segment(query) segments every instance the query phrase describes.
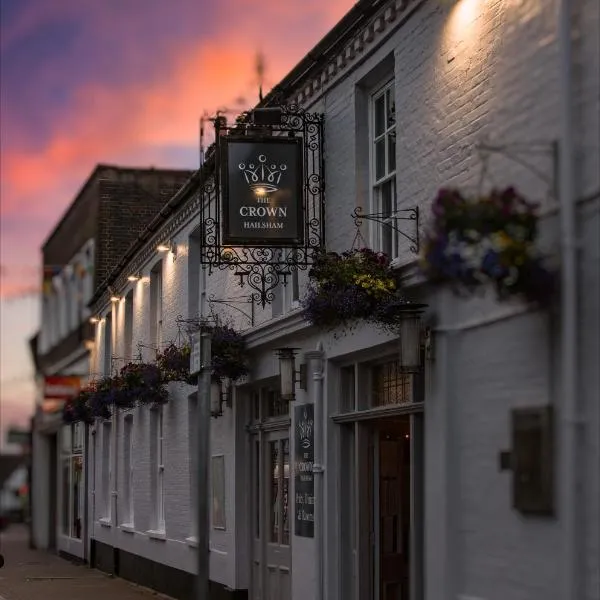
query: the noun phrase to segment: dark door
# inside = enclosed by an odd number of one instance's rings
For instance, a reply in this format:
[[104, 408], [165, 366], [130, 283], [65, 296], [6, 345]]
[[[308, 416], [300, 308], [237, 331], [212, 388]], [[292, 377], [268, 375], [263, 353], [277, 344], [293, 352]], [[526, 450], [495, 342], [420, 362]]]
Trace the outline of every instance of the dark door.
[[376, 470], [378, 474], [378, 498], [375, 513], [378, 529], [378, 558], [377, 562], [379, 574], [378, 600], [409, 600], [410, 588], [409, 584], [410, 562], [409, 558], [410, 544], [411, 495], [410, 490], [411, 481], [410, 472], [410, 422], [409, 417], [381, 425], [378, 429], [378, 464]]

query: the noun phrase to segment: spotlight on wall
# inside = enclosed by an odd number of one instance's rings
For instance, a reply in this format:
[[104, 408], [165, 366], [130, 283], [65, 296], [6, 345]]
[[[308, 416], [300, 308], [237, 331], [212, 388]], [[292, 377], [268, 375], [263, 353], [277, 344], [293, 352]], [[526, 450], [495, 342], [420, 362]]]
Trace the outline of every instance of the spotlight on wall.
[[282, 400], [289, 402], [295, 400], [295, 384], [300, 383], [300, 389], [306, 389], [306, 369], [302, 368], [298, 371], [296, 371], [295, 359], [296, 349], [292, 348], [281, 348], [277, 350], [277, 355], [279, 359], [280, 379], [280, 395]]
[[158, 252], [168, 252], [171, 248], [171, 246], [165, 243], [161, 243], [156, 248]]
[[133, 282], [137, 281], [142, 277], [138, 274], [133, 274], [128, 276], [128, 281]]
[[89, 322], [93, 324], [95, 324], [99, 323], [100, 319], [98, 317], [92, 316], [94, 317], [90, 317]]
[[117, 302], [121, 299], [119, 298], [121, 297], [114, 295], [110, 297], [111, 302]]

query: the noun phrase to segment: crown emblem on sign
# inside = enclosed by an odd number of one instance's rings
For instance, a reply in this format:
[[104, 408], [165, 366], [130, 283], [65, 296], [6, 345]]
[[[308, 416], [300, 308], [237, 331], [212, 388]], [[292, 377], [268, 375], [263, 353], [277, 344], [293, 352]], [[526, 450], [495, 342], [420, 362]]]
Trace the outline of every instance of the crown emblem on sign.
[[287, 169], [287, 165], [283, 163], [277, 164], [273, 162], [269, 162], [264, 154], [260, 154], [256, 162], [244, 163], [237, 165], [242, 172], [249, 186], [257, 196], [263, 196], [278, 190], [280, 181], [283, 174]]

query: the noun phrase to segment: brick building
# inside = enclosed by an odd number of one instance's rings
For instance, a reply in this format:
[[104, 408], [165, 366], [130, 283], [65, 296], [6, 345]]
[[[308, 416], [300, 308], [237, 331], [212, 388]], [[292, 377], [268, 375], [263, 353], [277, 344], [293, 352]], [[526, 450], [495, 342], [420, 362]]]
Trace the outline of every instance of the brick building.
[[60, 415], [64, 399], [78, 390], [90, 378], [90, 353], [93, 347], [93, 327], [88, 306], [94, 290], [110, 270], [114, 269], [136, 237], [168, 203], [172, 196], [190, 176], [191, 172], [182, 170], [136, 169], [107, 165], [98, 165], [87, 179], [75, 198], [42, 247], [42, 257], [44, 270], [41, 325], [32, 345], [39, 391], [34, 421], [32, 483], [32, 538], [35, 545], [41, 548], [51, 547], [82, 559], [88, 558], [86, 512], [85, 427], [80, 424], [62, 428]]
[[[543, 1], [362, 1], [281, 81], [263, 103], [266, 108], [281, 100], [324, 115], [325, 238], [328, 251], [350, 250], [357, 233], [352, 213], [359, 206], [382, 217], [362, 225], [361, 235], [372, 248], [390, 253], [410, 298], [428, 305], [422, 321], [429, 328], [419, 369], [408, 376], [401, 371], [397, 338], [364, 325], [343, 336], [307, 325], [297, 304], [306, 289], [306, 272], [293, 276], [264, 309], [230, 311], [216, 299], [241, 307], [247, 295], [232, 271], [203, 272], [200, 262], [200, 174], [170, 201], [171, 211], [159, 216], [95, 291], [91, 304], [96, 323], [93, 371], [111, 375], [115, 357], [130, 357], [138, 343], [145, 361], [181, 334], [177, 316], [194, 318], [220, 306], [244, 333], [253, 358], [250, 377], [236, 385], [231, 403], [210, 424], [210, 577], [214, 598], [365, 600], [597, 600], [599, 585], [600, 384], [598, 378], [600, 180], [599, 165], [600, 14], [596, 0], [559, 2], [570, 11], [556, 14], [556, 3]], [[110, 419], [98, 419], [90, 435], [90, 499], [97, 499], [89, 523], [95, 565], [179, 598], [191, 598], [197, 559], [194, 477], [198, 455], [194, 427], [198, 407], [194, 386], [170, 382], [168, 403], [161, 408], [115, 409]], [[466, 300], [424, 280], [409, 241], [388, 225], [403, 211], [417, 208], [422, 232], [439, 187], [451, 185], [467, 189], [512, 185], [541, 203], [541, 246], [562, 269], [562, 290], [551, 309], [541, 310], [524, 302], [498, 303], [491, 293]], [[298, 527], [298, 449], [294, 434], [308, 406], [315, 418], [314, 530]], [[518, 409], [532, 409], [537, 416], [554, 412], [554, 427], [542, 430], [552, 444], [524, 452], [529, 459], [540, 453], [530, 473], [551, 484], [523, 491], [513, 461], [523, 450]], [[293, 347], [309, 375], [291, 403], [281, 400], [277, 349]]]

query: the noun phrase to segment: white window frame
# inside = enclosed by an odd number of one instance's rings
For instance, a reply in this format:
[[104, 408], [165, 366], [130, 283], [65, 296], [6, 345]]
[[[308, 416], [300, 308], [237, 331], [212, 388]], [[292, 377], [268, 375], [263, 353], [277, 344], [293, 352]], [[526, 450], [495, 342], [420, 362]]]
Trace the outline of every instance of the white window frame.
[[[391, 79], [372, 93], [369, 102], [369, 180], [371, 213], [381, 216], [380, 218], [370, 223], [370, 236], [373, 249], [388, 253], [391, 260], [398, 258], [399, 250], [399, 234], [397, 230], [397, 189], [396, 176], [397, 172], [395, 139], [396, 135], [396, 119], [384, 124], [384, 130], [376, 137], [376, 103], [382, 96], [384, 100], [384, 119], [388, 112], [388, 92], [389, 98], [393, 103], [395, 115], [395, 80]], [[377, 178], [376, 151], [376, 144], [382, 141], [384, 142], [384, 174]], [[388, 183], [391, 187], [391, 209], [386, 219], [381, 195], [384, 188]], [[390, 170], [390, 139], [394, 139], [394, 168]], [[389, 236], [389, 249], [384, 239]]]
[[154, 267], [151, 272], [151, 288], [150, 292], [151, 296], [151, 323], [152, 345], [156, 347], [156, 353], [160, 352], [162, 341], [163, 315], [163, 262], [161, 259]]
[[[68, 518], [68, 523], [61, 522], [61, 526], [60, 530], [62, 535], [69, 538], [81, 541], [83, 539], [84, 515], [84, 501], [86, 485], [85, 476], [85, 471], [83, 467], [83, 443], [84, 427], [83, 423], [75, 423], [70, 425], [63, 425], [61, 432], [61, 477], [65, 477], [64, 462], [68, 463], [67, 473], [68, 481], [68, 490], [66, 498], [62, 498], [62, 502], [67, 504]], [[80, 460], [82, 465], [78, 503], [78, 512], [81, 522], [81, 536], [77, 537], [74, 533], [74, 510], [73, 483], [75, 474], [73, 467], [73, 463], [76, 458]], [[62, 483], [61, 490], [65, 490], [64, 481]], [[63, 520], [62, 515], [64, 511], [61, 511], [61, 521]]]
[[111, 492], [113, 475], [112, 460], [113, 456], [112, 441], [113, 434], [112, 423], [109, 419], [102, 423], [102, 472], [101, 476], [102, 496], [102, 516], [100, 520], [102, 524], [112, 524], [112, 496]]
[[156, 449], [153, 458], [153, 469], [155, 478], [154, 483], [155, 487], [153, 495], [154, 504], [153, 508], [154, 518], [154, 526], [150, 533], [164, 535], [166, 531], [165, 512], [164, 483], [164, 420], [162, 407], [152, 410], [152, 419], [154, 419]]
[[123, 442], [125, 446], [124, 451], [125, 462], [123, 471], [125, 487], [124, 492], [125, 523], [122, 525], [133, 527], [134, 521], [134, 489], [133, 485], [134, 467], [134, 421], [132, 413], [124, 416], [124, 431]]

